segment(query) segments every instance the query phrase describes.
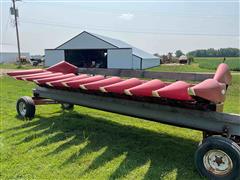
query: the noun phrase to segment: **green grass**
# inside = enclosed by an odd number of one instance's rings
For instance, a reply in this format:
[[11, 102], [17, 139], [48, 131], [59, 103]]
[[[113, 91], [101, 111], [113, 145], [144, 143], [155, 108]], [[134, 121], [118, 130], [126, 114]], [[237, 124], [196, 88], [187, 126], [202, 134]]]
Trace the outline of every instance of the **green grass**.
[[194, 63], [190, 65], [169, 65], [163, 64], [159, 66], [148, 69], [146, 70], [150, 71], [154, 71], [167, 72], [215, 72], [215, 70], [212, 70], [200, 68], [198, 64], [196, 63]]
[[[65, 112], [61, 111], [59, 105], [54, 105], [38, 106], [35, 118], [31, 121], [27, 121], [19, 120], [16, 115], [15, 104], [17, 99], [22, 96], [27, 95], [31, 96], [31, 90], [35, 84], [16, 80], [6, 77], [1, 77], [0, 95], [1, 102], [0, 107], [1, 122], [0, 159], [0, 173], [1, 179], [112, 179], [180, 179], [184, 180], [189, 179], [202, 179], [198, 174], [194, 165], [194, 153], [201, 138], [201, 132], [193, 130], [176, 127], [111, 113], [78, 106], [71, 112]], [[224, 112], [240, 113], [239, 104], [239, 75], [233, 75], [233, 84], [229, 91]]]
[[224, 111], [227, 112], [240, 114], [240, 74], [233, 74], [232, 84], [229, 88], [227, 92], [227, 95], [224, 107]]
[[[207, 58], [194, 58], [194, 61], [198, 63], [199, 63], [199, 68], [208, 69], [210, 69], [215, 70], [220, 63], [222, 63], [223, 59], [222, 57], [216, 58], [209, 58], [205, 57]], [[233, 71], [240, 71], [240, 58], [238, 57], [229, 57], [228, 59], [227, 57], [225, 63], [229, 65], [229, 68]]]
[[1, 81], [1, 148], [0, 152], [1, 162], [1, 179], [106, 179], [138, 179], [142, 178], [149, 179], [201, 179], [194, 167], [194, 155], [197, 145], [201, 138], [201, 133], [197, 131], [169, 126], [134, 118], [87, 108], [77, 106], [73, 112], [61, 112], [59, 105], [37, 106], [36, 118], [29, 122], [20, 120], [16, 117], [15, 104], [16, 100], [21, 96], [26, 95], [31, 95], [31, 90], [34, 86], [33, 84], [15, 80], [5, 77]]
[[33, 66], [30, 64], [21, 65], [20, 68], [17, 64], [11, 63], [0, 63], [0, 69], [29, 69], [38, 68], [42, 68], [42, 66]]
[[[172, 72], [215, 72], [216, 69], [219, 64], [222, 63], [223, 59], [224, 58], [217, 58], [206, 57], [202, 58], [194, 58], [194, 63], [193, 63], [190, 65], [169, 65], [163, 64], [159, 66], [152, 68], [148, 69], [149, 71], [153, 71]], [[226, 58], [225, 64], [226, 63], [227, 63], [232, 71], [240, 71], [240, 58], [238, 57], [229, 57], [231, 58]]]

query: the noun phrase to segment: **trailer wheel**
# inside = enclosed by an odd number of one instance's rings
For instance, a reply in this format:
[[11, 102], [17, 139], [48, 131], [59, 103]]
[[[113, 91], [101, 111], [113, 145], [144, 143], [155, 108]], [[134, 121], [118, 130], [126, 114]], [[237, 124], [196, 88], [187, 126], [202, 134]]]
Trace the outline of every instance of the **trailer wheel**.
[[34, 102], [31, 97], [25, 96], [24, 96], [19, 99], [18, 100], [16, 106], [16, 107], [18, 114], [21, 118], [25, 118], [30, 119], [34, 118], [35, 112], [35, 106]]
[[215, 136], [214, 137], [210, 137], [205, 139], [201, 145], [198, 148], [195, 154], [195, 163], [198, 170], [201, 175], [207, 177], [208, 179], [225, 180], [234, 180], [240, 178], [240, 148], [236, 143], [229, 139], [223, 137]]
[[73, 110], [74, 108], [74, 104], [62, 103], [61, 106], [62, 109], [65, 110]]

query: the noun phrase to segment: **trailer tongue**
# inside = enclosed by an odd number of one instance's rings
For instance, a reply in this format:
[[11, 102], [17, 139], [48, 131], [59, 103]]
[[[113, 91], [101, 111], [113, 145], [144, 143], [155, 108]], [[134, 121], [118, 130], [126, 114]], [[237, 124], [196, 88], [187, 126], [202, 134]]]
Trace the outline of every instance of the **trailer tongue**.
[[[35, 105], [46, 104], [61, 103], [63, 109], [72, 109], [75, 105], [79, 105], [140, 118], [149, 120], [203, 131], [203, 140], [199, 146], [195, 154], [195, 164], [200, 174], [211, 179], [240, 179], [240, 115], [221, 113], [227, 89], [231, 82], [231, 75], [227, 65], [223, 64], [220, 65], [214, 77], [206, 80], [197, 84], [192, 84], [182, 81], [178, 81], [173, 83], [163, 82], [156, 79], [148, 81], [135, 78], [125, 79], [118, 77], [108, 77], [100, 75], [83, 74], [77, 75], [77, 67], [67, 63], [63, 62], [44, 70], [38, 70], [30, 74], [31, 70], [27, 72], [10, 72], [9, 76], [17, 76], [20, 81], [21, 74], [39, 85], [33, 91], [33, 97], [23, 97], [18, 100], [17, 105], [17, 110], [19, 115], [24, 118], [33, 118], [35, 114]], [[41, 73], [47, 73], [53, 74], [60, 73], [59, 75], [36, 79], [33, 77], [39, 77]]]

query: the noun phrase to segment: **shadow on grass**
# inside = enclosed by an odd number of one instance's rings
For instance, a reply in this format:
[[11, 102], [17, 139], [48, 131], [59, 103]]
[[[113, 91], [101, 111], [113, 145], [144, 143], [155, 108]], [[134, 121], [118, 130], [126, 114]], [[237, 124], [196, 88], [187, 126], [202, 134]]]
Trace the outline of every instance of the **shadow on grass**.
[[39, 137], [48, 137], [31, 149], [50, 145], [51, 144], [63, 141], [65, 142], [45, 155], [48, 156], [56, 155], [68, 149], [69, 147], [87, 142], [85, 146], [77, 152], [73, 154], [60, 165], [60, 167], [70, 165], [80, 159], [85, 155], [105, 149], [99, 156], [95, 158], [85, 171], [80, 174], [83, 175], [88, 173], [103, 166], [108, 162], [121, 155], [125, 154], [125, 158], [111, 175], [111, 179], [121, 178], [124, 177], [134, 170], [150, 162], [150, 166], [145, 174], [144, 179], [158, 179], [163, 176], [172, 171], [177, 169], [177, 179], [198, 179], [200, 178], [194, 168], [194, 151], [195, 153], [197, 143], [189, 140], [172, 136], [136, 127], [119, 124], [103, 118], [96, 118], [86, 115], [79, 114], [73, 111], [74, 112], [64, 113], [58, 116], [53, 116], [49, 118], [45, 118], [40, 116], [36, 116], [36, 119], [21, 126], [13, 128], [13, 130], [21, 130], [11, 135], [13, 136], [24, 133], [27, 133], [31, 134], [16, 144], [27, 143]]

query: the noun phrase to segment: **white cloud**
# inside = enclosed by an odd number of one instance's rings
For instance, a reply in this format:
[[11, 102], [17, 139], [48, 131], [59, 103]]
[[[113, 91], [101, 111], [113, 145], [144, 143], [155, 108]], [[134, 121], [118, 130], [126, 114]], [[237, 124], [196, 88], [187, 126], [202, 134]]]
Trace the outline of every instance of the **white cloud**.
[[134, 14], [128, 13], [124, 13], [120, 15], [119, 18], [125, 20], [129, 21], [133, 19], [134, 18]]

